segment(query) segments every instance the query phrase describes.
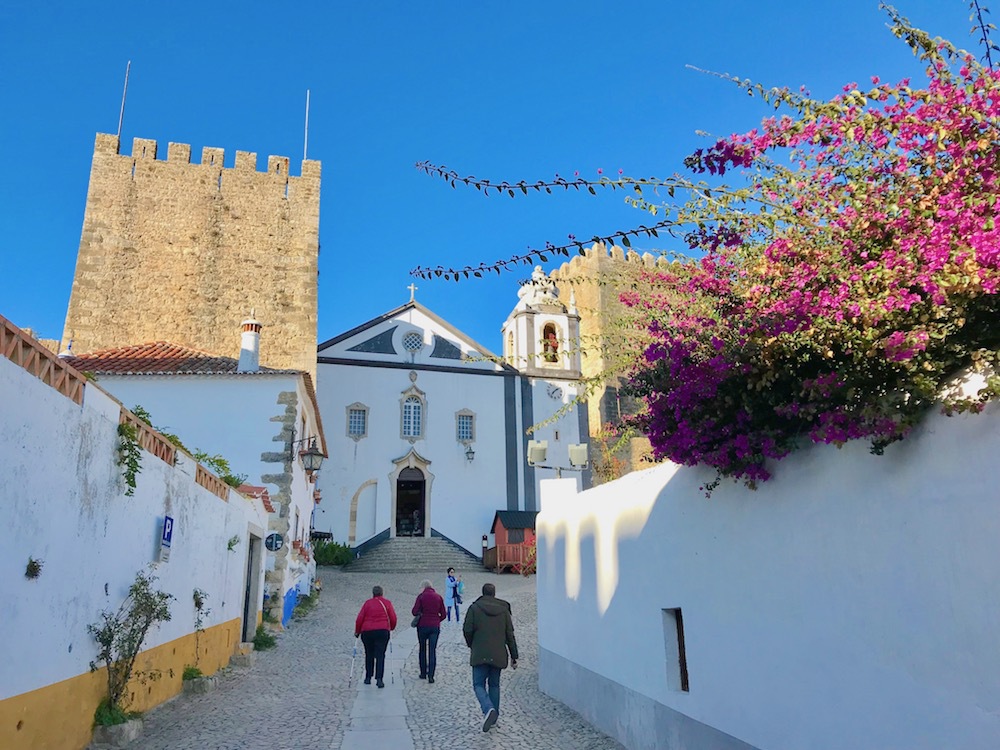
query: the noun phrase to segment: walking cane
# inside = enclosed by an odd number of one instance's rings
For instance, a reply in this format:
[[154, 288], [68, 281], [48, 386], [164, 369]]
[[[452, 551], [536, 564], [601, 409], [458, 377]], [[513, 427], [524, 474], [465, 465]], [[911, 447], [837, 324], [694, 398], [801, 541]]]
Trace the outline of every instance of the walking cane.
[[356, 637], [354, 644], [352, 658], [349, 680], [349, 689], [352, 683], [355, 666], [355, 662], [357, 654], [357, 646], [358, 638]]
[[[390, 662], [392, 659], [392, 639], [390, 634], [389, 646]], [[394, 667], [390, 674], [391, 680], [391, 684], [395, 685], [394, 684]]]

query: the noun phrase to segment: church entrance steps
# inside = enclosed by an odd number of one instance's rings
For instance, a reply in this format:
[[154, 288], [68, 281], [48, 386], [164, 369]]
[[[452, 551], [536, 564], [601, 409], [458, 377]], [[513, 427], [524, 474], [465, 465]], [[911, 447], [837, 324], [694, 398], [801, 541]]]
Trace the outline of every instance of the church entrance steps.
[[438, 537], [394, 537], [386, 540], [346, 566], [344, 570], [350, 572], [439, 572], [442, 578], [447, 568], [454, 567], [460, 571], [464, 569], [482, 570], [481, 560], [451, 541]]

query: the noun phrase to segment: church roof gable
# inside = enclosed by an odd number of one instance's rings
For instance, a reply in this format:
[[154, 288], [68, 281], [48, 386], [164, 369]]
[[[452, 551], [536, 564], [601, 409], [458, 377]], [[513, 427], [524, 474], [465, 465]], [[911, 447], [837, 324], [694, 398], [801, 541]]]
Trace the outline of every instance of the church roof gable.
[[[325, 341], [318, 346], [318, 354], [321, 359], [349, 359], [361, 363], [365, 361], [382, 362], [397, 360], [404, 356], [408, 362], [415, 356], [426, 363], [457, 364], [477, 369], [503, 370], [512, 369], [493, 354], [455, 327], [416, 301], [412, 301]], [[401, 349], [398, 337], [412, 330], [423, 332], [424, 345], [417, 354]]]

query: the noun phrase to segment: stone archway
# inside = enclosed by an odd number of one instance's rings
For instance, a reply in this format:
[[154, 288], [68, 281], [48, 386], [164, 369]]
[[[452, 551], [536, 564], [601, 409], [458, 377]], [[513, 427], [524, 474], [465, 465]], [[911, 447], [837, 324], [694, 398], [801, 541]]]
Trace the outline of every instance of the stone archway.
[[[373, 493], [377, 493], [377, 484], [377, 480], [373, 479], [369, 479], [361, 485], [353, 495], [350, 508], [349, 523], [349, 531], [348, 542], [349, 546], [355, 546], [357, 535], [357, 521], [359, 500], [366, 489], [370, 487], [374, 487]], [[377, 506], [370, 510], [374, 518], [369, 536], [375, 534], [375, 525], [377, 522]], [[377, 504], [377, 494], [374, 495], [373, 502]]]
[[432, 494], [431, 489], [434, 477], [429, 470], [430, 462], [411, 449], [406, 455], [393, 461], [394, 469], [389, 476], [392, 497], [390, 513], [390, 537], [396, 537], [401, 510], [404, 506], [412, 516], [414, 501], [421, 512], [420, 523], [422, 527], [420, 536], [430, 537], [431, 533], [432, 509]]

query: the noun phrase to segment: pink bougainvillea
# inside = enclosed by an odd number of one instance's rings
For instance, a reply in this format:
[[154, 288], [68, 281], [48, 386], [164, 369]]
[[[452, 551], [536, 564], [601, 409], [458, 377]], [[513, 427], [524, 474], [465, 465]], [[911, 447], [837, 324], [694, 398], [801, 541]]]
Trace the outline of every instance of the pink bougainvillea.
[[[676, 212], [678, 220], [694, 227], [686, 241], [701, 257], [649, 277], [661, 291], [655, 298], [623, 297], [623, 302], [642, 311], [653, 339], [632, 377], [632, 389], [648, 406], [635, 423], [649, 436], [656, 456], [689, 465], [704, 464], [753, 486], [769, 477], [776, 461], [807, 441], [838, 444], [868, 438], [875, 452], [904, 437], [933, 403], [940, 402], [943, 385], [961, 368], [995, 360], [1000, 342], [1000, 231], [997, 201], [1000, 176], [1000, 75], [944, 42], [934, 41], [892, 13], [893, 29], [927, 64], [927, 83], [915, 89], [907, 79], [892, 86], [875, 78], [867, 88], [850, 83], [831, 102], [740, 83], [785, 111], [748, 132], [728, 137], [692, 155], [686, 163], [695, 172], [714, 179], [738, 170], [746, 181], [741, 187], [707, 186]], [[995, 376], [979, 397], [983, 402], [1000, 394]]]

